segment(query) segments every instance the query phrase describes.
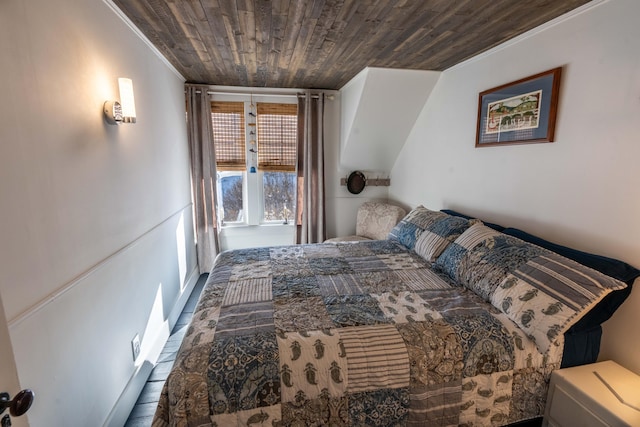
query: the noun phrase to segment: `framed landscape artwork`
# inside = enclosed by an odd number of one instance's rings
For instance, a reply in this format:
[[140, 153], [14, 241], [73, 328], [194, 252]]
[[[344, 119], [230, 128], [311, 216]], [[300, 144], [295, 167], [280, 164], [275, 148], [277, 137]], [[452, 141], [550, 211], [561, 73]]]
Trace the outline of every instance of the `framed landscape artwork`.
[[554, 136], [559, 89], [562, 68], [558, 67], [532, 76], [481, 92], [479, 98], [476, 147], [516, 144], [554, 142]]

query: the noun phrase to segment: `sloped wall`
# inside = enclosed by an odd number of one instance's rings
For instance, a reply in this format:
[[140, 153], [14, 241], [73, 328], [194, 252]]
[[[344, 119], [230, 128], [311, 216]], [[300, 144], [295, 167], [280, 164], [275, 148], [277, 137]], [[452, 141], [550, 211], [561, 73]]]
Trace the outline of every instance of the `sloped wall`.
[[325, 141], [325, 175], [327, 227], [327, 238], [355, 234], [357, 210], [364, 202], [374, 200], [388, 201], [388, 186], [366, 186], [362, 193], [355, 195], [348, 192], [345, 186], [340, 184], [341, 179], [346, 177], [354, 170], [361, 170], [368, 179], [389, 178], [390, 171], [407, 138], [423, 106], [440, 76], [440, 72], [367, 67], [340, 89], [325, 111], [325, 121], [328, 137]]
[[416, 70], [390, 69], [367, 67], [340, 90], [342, 103], [340, 166], [345, 169], [389, 172], [393, 165], [421, 109], [439, 78], [440, 72]]

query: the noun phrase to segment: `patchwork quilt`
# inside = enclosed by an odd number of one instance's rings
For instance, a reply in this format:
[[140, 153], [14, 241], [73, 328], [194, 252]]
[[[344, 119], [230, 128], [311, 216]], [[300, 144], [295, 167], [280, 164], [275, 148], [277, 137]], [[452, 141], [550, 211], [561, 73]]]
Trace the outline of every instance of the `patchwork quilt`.
[[560, 366], [563, 345], [552, 345], [544, 354], [508, 315], [468, 288], [461, 287], [414, 252], [392, 240], [349, 243], [304, 245], [238, 250], [220, 254], [206, 284], [161, 397], [153, 423], [154, 427], [175, 426], [396, 426], [503, 425], [543, 414], [550, 372]]

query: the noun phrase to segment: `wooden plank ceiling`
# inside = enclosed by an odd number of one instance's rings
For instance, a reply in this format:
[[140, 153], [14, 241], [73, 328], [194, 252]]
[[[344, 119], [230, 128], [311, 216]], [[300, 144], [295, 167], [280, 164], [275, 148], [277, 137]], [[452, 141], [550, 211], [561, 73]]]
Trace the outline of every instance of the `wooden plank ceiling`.
[[189, 82], [234, 86], [259, 87], [339, 89], [366, 66], [429, 70], [443, 70], [531, 29], [584, 4], [590, 0], [292, 0], [113, 0], [119, 7]]

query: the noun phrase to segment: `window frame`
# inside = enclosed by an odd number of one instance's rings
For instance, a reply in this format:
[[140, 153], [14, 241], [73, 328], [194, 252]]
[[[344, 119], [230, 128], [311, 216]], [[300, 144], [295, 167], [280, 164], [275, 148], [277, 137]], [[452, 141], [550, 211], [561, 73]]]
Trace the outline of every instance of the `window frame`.
[[[297, 159], [297, 124], [298, 126], [297, 102], [293, 103], [277, 102], [258, 102], [256, 105], [256, 119], [257, 127], [256, 131], [258, 151], [257, 160], [257, 166], [259, 175], [259, 193], [261, 209], [260, 210], [262, 224], [288, 224], [294, 220], [282, 219], [270, 220], [266, 219], [266, 211], [265, 188], [265, 173], [291, 173], [296, 175]], [[260, 159], [260, 152], [267, 151], [261, 145], [260, 138], [263, 132], [260, 128], [260, 115], [281, 115], [292, 116], [295, 127], [292, 144], [295, 152], [295, 158], [291, 160], [289, 165], [285, 164], [276, 165], [269, 162], [262, 162]], [[290, 151], [292, 147], [290, 143], [285, 146], [285, 151]], [[294, 192], [293, 199], [296, 200], [296, 193], [297, 189], [294, 185]], [[292, 207], [292, 211], [295, 212], [295, 207]], [[293, 111], [297, 112], [294, 114], [289, 114]], [[288, 156], [285, 153], [284, 158]]]
[[[293, 104], [297, 105], [297, 98], [295, 94], [285, 96], [265, 94], [216, 94], [210, 96], [210, 102], [244, 102], [245, 164], [245, 170], [227, 170], [217, 171], [216, 178], [217, 187], [221, 186], [218, 174], [232, 174], [241, 172], [243, 177], [243, 220], [230, 222], [222, 220], [222, 215], [218, 216], [221, 228], [228, 228], [252, 226], [293, 226], [296, 221], [270, 220], [265, 220], [264, 177], [264, 172], [276, 172], [272, 170], [262, 170], [258, 168], [259, 156], [251, 153], [250, 149], [259, 147], [257, 125], [257, 103]], [[221, 188], [217, 188], [217, 197], [221, 199]], [[256, 170], [255, 174], [250, 172], [252, 165]], [[255, 117], [249, 115], [250, 110], [254, 113]], [[249, 126], [252, 121], [257, 126]], [[255, 131], [254, 135], [249, 134], [251, 130]], [[297, 200], [297, 194], [294, 194], [294, 200]], [[250, 144], [253, 139], [257, 144]], [[296, 174], [296, 170], [288, 172]], [[293, 192], [298, 192], [295, 186]]]
[[[264, 177], [264, 173], [277, 172], [290, 173], [297, 175], [295, 171], [282, 171], [258, 170], [259, 177], [258, 179], [260, 184], [258, 185], [259, 191], [261, 220], [260, 223], [264, 225], [275, 225], [279, 224], [284, 225], [289, 225], [293, 223], [294, 218], [290, 221], [280, 219], [276, 220], [269, 220], [265, 219], [265, 204]], [[294, 200], [297, 200], [297, 194], [294, 194]], [[296, 208], [292, 209], [293, 215], [295, 215], [295, 209]], [[294, 192], [297, 192], [297, 188], [294, 186]]]
[[[247, 184], [246, 171], [236, 170], [225, 170], [221, 171], [216, 171], [216, 195], [219, 206], [217, 206], [217, 216], [222, 227], [234, 227], [247, 225], [247, 220], [246, 222], [248, 205], [247, 194]], [[230, 176], [241, 176], [242, 182], [242, 221], [224, 221], [224, 207], [222, 203], [222, 192], [221, 179]]]

